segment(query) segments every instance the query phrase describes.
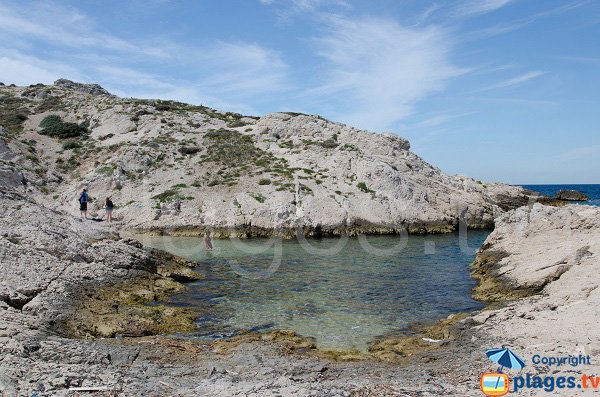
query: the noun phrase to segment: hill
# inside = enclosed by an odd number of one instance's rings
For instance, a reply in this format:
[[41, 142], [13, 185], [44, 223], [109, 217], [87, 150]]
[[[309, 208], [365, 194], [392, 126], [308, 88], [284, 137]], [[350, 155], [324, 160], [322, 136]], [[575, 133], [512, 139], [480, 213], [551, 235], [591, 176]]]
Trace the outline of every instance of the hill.
[[260, 117], [248, 116], [172, 101], [118, 98], [96, 84], [83, 84], [61, 79], [50, 85], [37, 84], [28, 87], [0, 86], [0, 114], [4, 151], [1, 174], [11, 185], [27, 183], [25, 190], [49, 206], [64, 209], [76, 214], [78, 192], [85, 186], [96, 200], [91, 204], [91, 213], [101, 212], [105, 197], [111, 196], [118, 208], [116, 214], [127, 227], [141, 231], [180, 234], [199, 234], [207, 227], [213, 229], [217, 236], [259, 236], [276, 234], [332, 235], [365, 233], [435, 233], [455, 230], [461, 217], [470, 228], [492, 228], [494, 217], [527, 202], [530, 192], [510, 185], [482, 182], [465, 176], [449, 176], [411, 152], [409, 141], [390, 133], [371, 133], [315, 116], [296, 113], [273, 113]]

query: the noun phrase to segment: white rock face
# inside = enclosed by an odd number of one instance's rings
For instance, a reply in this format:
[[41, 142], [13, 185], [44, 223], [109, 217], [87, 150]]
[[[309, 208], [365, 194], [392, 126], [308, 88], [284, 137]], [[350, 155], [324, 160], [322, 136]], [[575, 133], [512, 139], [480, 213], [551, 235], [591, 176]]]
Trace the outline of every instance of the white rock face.
[[[305, 234], [354, 234], [359, 232], [392, 233], [407, 229], [411, 232], [440, 232], [454, 230], [461, 216], [470, 227], [492, 227], [494, 217], [528, 201], [523, 189], [501, 184], [485, 183], [466, 177], [446, 175], [411, 152], [409, 142], [391, 133], [371, 133], [313, 116], [291, 113], [275, 113], [260, 117], [248, 117], [175, 102], [128, 99], [107, 95], [100, 87], [61, 81], [54, 86], [23, 88], [3, 88], [15, 96], [26, 95], [31, 112], [20, 138], [34, 140], [43, 153], [39, 158], [49, 171], [63, 175], [63, 182], [45, 187], [57, 201], [57, 206], [69, 208], [76, 214], [78, 192], [84, 185], [97, 200], [90, 205], [93, 212], [100, 212], [105, 198], [110, 196], [118, 207], [114, 215], [128, 226], [146, 230], [159, 229], [199, 232], [204, 228], [213, 228], [219, 234], [261, 235], [276, 232], [288, 233], [298, 228]], [[39, 122], [48, 114], [58, 114], [67, 122], [86, 123], [91, 131], [88, 139], [79, 141], [80, 149], [62, 149], [65, 140], [39, 135]], [[39, 100], [35, 90], [42, 90], [51, 96]]]
[[[530, 372], [540, 372], [543, 366], [534, 367], [530, 359], [536, 354], [547, 356], [590, 355], [592, 364], [574, 368], [568, 366], [548, 368], [552, 371], [575, 371], [575, 375], [583, 373], [594, 374], [599, 373], [600, 329], [597, 323], [600, 316], [600, 278], [600, 208], [574, 205], [558, 208], [536, 204], [531, 207], [522, 207], [508, 213], [497, 219], [495, 229], [484, 244], [484, 253], [502, 252], [505, 256], [494, 268], [494, 273], [512, 290], [533, 288], [542, 290], [538, 294], [511, 303], [499, 310], [487, 310], [474, 317], [477, 324], [475, 328], [481, 337], [490, 341], [491, 347], [504, 346], [510, 347], [522, 357], [527, 359]], [[561, 390], [560, 395], [583, 395], [574, 390]], [[534, 390], [523, 390], [524, 395], [537, 395]]]

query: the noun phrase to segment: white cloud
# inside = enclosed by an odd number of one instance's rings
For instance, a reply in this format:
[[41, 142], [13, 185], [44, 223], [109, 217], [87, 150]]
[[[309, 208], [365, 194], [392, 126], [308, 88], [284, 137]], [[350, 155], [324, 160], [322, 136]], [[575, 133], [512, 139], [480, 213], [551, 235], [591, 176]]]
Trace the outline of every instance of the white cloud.
[[287, 66], [278, 53], [257, 44], [243, 43], [217, 42], [214, 46], [206, 50], [200, 59], [200, 63], [210, 72], [210, 76], [201, 80], [201, 84], [211, 88], [211, 91], [226, 94], [235, 94], [239, 96], [251, 96], [279, 91], [287, 86]]
[[279, 22], [285, 24], [295, 17], [302, 14], [318, 13], [323, 12], [326, 8], [330, 11], [335, 10], [347, 10], [352, 8], [350, 4], [347, 0], [259, 0], [264, 5], [274, 7], [279, 18]]
[[155, 56], [167, 56], [164, 52], [153, 46], [138, 45], [110, 34], [104, 33], [94, 29], [95, 24], [92, 20], [75, 9], [60, 7], [53, 3], [40, 3], [27, 8], [9, 7], [5, 5], [0, 5], [0, 31], [6, 38], [24, 38], [32, 40], [39, 40], [58, 45], [75, 48], [92, 48], [123, 52], [132, 52]]
[[458, 113], [449, 114], [451, 113], [435, 115], [424, 119], [411, 126], [411, 128], [428, 129], [446, 124], [446, 123], [455, 119], [473, 114], [473, 112], [462, 112]]
[[1, 81], [7, 84], [12, 83], [19, 85], [23, 85], [30, 84], [34, 82], [38, 82], [47, 84], [52, 82], [58, 77], [55, 73], [45, 68], [35, 66], [16, 59], [5, 57], [0, 57], [0, 81]]
[[336, 6], [340, 6], [345, 8], [349, 8], [350, 6], [347, 0], [260, 0], [260, 3], [264, 5], [270, 5], [277, 4], [288, 8], [296, 12], [307, 11], [313, 11], [320, 7], [325, 6], [331, 5]]
[[539, 71], [530, 71], [532, 72], [525, 73], [503, 81], [490, 85], [481, 89], [477, 90], [477, 92], [486, 91], [514, 86], [519, 85], [536, 78], [541, 76], [545, 74], [545, 72]]
[[365, 128], [388, 129], [397, 121], [410, 114], [414, 105], [428, 94], [442, 89], [447, 79], [458, 75], [463, 72], [451, 64], [450, 57], [451, 45], [445, 31], [431, 27], [422, 29], [406, 28], [391, 20], [383, 19], [367, 19], [351, 20], [333, 16], [329, 21], [329, 27], [324, 35], [316, 40], [320, 54], [326, 61], [326, 82], [310, 93], [326, 103], [328, 97], [336, 108], [340, 107], [339, 102], [343, 103], [343, 110], [329, 109], [335, 117]]
[[585, 6], [591, 2], [589, 1], [581, 1], [574, 3], [569, 3], [558, 7], [545, 10], [526, 17], [515, 20], [508, 23], [495, 25], [472, 31], [468, 34], [462, 36], [462, 42], [486, 39], [490, 37], [518, 30], [530, 25], [542, 19], [562, 15]]
[[159, 74], [145, 73], [132, 67], [108, 65], [99, 65], [94, 68], [103, 80], [116, 94], [146, 98], [175, 99], [199, 104], [200, 103], [219, 108], [247, 114], [257, 114], [256, 110], [247, 103], [261, 103], [261, 98], [288, 88], [287, 75], [287, 66], [277, 53], [256, 44], [217, 42], [212, 46], [201, 50], [189, 49], [184, 52], [192, 54], [184, 61], [197, 70], [197, 78], [178, 79]]
[[[82, 81], [92, 81], [102, 84], [119, 95], [167, 98], [206, 104], [213, 107], [226, 106], [225, 110], [242, 111], [254, 110], [246, 103], [259, 103], [272, 94], [288, 87], [287, 78], [288, 67], [277, 52], [253, 43], [216, 41], [193, 46], [148, 36], [136, 37], [134, 41], [118, 36], [97, 25], [94, 19], [74, 8], [64, 7], [55, 3], [37, 3], [27, 6], [17, 3], [0, 4], [0, 34], [3, 38], [0, 48], [0, 79], [16, 84], [49, 83], [61, 77]], [[172, 78], [182, 71], [186, 78]]]
[[465, 0], [456, 7], [454, 11], [454, 16], [465, 17], [469, 17], [489, 13], [497, 10], [512, 3], [515, 0]]
[[23, 54], [17, 51], [0, 47], [0, 51], [3, 55], [0, 58], [0, 80], [6, 84], [13, 83], [19, 85], [27, 85], [35, 83], [39, 83], [50, 84], [57, 79], [66, 75], [71, 76], [80, 80], [85, 80], [84, 76], [69, 66], [58, 62], [51, 62]]

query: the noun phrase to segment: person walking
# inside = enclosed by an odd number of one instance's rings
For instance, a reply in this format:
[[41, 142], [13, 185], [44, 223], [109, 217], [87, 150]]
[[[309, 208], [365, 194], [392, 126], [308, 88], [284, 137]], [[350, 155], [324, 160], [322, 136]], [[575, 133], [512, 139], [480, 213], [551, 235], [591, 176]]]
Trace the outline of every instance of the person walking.
[[88, 203], [90, 200], [90, 198], [87, 192], [87, 189], [83, 189], [83, 191], [81, 192], [79, 197], [80, 209], [81, 220], [87, 219], [87, 209]]
[[105, 203], [105, 209], [107, 217], [107, 221], [108, 223], [112, 223], [112, 215], [114, 207], [114, 205], [110, 197], [107, 197]]

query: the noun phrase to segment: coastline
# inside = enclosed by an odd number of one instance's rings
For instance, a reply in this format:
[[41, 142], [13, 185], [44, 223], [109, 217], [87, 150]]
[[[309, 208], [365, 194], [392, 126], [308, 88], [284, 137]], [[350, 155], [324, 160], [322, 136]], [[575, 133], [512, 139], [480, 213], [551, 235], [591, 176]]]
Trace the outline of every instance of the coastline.
[[[174, 369], [162, 370], [147, 378], [147, 368], [163, 368], [166, 361], [175, 368], [192, 373], [181, 390], [193, 390], [198, 387], [208, 388], [217, 376], [232, 396], [249, 390], [234, 380], [239, 370], [249, 371], [249, 359], [258, 354], [283, 366], [275, 373], [286, 378], [285, 384], [294, 390], [316, 387], [313, 380], [327, 377], [326, 372], [335, 372], [330, 381], [319, 386], [323, 391], [346, 383], [349, 390], [378, 390], [382, 387], [410, 390], [406, 383], [391, 380], [419, 377], [425, 370], [442, 376], [447, 388], [456, 394], [467, 395], [474, 389], [460, 384], [465, 375], [486, 367], [482, 350], [501, 340], [499, 334], [489, 327], [500, 313], [513, 319], [521, 307], [541, 298], [539, 291], [548, 288], [565, 273], [564, 267], [546, 274], [540, 279], [520, 283], [500, 270], [516, 253], [496, 245], [512, 236], [530, 238], [535, 234], [540, 220], [555, 216], [555, 230], [562, 231], [561, 215], [589, 211], [589, 217], [576, 215], [583, 232], [589, 232], [589, 223], [597, 221], [599, 209], [584, 206], [548, 207], [537, 204], [510, 212], [498, 219], [496, 228], [479, 252], [473, 266], [473, 273], [480, 272], [476, 296], [487, 294], [489, 306], [479, 312], [455, 315], [431, 325], [416, 328], [413, 335], [385, 338], [373, 344], [368, 353], [319, 351], [311, 339], [284, 330], [263, 334], [248, 334], [226, 341], [211, 343], [170, 337], [148, 335], [185, 329], [192, 323], [195, 314], [170, 308], [145, 306], [150, 302], [185, 288], [181, 283], [202, 277], [191, 272], [192, 263], [159, 251], [143, 249], [139, 243], [119, 236], [100, 226], [83, 227], [78, 221], [63, 218], [57, 223], [55, 213], [30, 201], [25, 207], [20, 201], [3, 199], [3, 205], [14, 208], [20, 216], [3, 223], [2, 252], [38, 245], [35, 251], [22, 251], [29, 264], [20, 263], [19, 255], [12, 259], [31, 270], [31, 263], [43, 263], [51, 253], [54, 259], [68, 262], [43, 288], [24, 285], [15, 289], [15, 296], [3, 299], [0, 304], [3, 315], [0, 325], [0, 347], [4, 354], [0, 362], [0, 386], [6, 395], [17, 395], [10, 390], [25, 390], [43, 395], [67, 395], [69, 385], [76, 380], [83, 385], [96, 386], [117, 378], [128, 379], [127, 388], [123, 383], [117, 387], [134, 395], [143, 395], [165, 383], [177, 383]], [[299, 365], [300, 382], [289, 380], [286, 369]], [[33, 374], [21, 379], [14, 374], [25, 366], [34, 366]], [[384, 373], [384, 378], [354, 379], [356, 372], [369, 374]], [[264, 376], [259, 382], [274, 390], [281, 388]], [[589, 256], [578, 248], [572, 260], [584, 260]], [[427, 382], [418, 389], [436, 391], [436, 382]], [[93, 375], [74, 375], [90, 366], [95, 367]], [[462, 357], [465, 363], [448, 365], [449, 357]], [[29, 225], [37, 227], [41, 232], [33, 236], [26, 235]], [[575, 224], [570, 226], [577, 241], [582, 239]], [[66, 362], [72, 374], [64, 379]], [[226, 363], [229, 369], [221, 370], [216, 363]], [[214, 364], [217, 371], [203, 369]], [[531, 326], [522, 332], [532, 332]], [[45, 391], [38, 390], [41, 383]], [[78, 339], [63, 338], [67, 335]]]

